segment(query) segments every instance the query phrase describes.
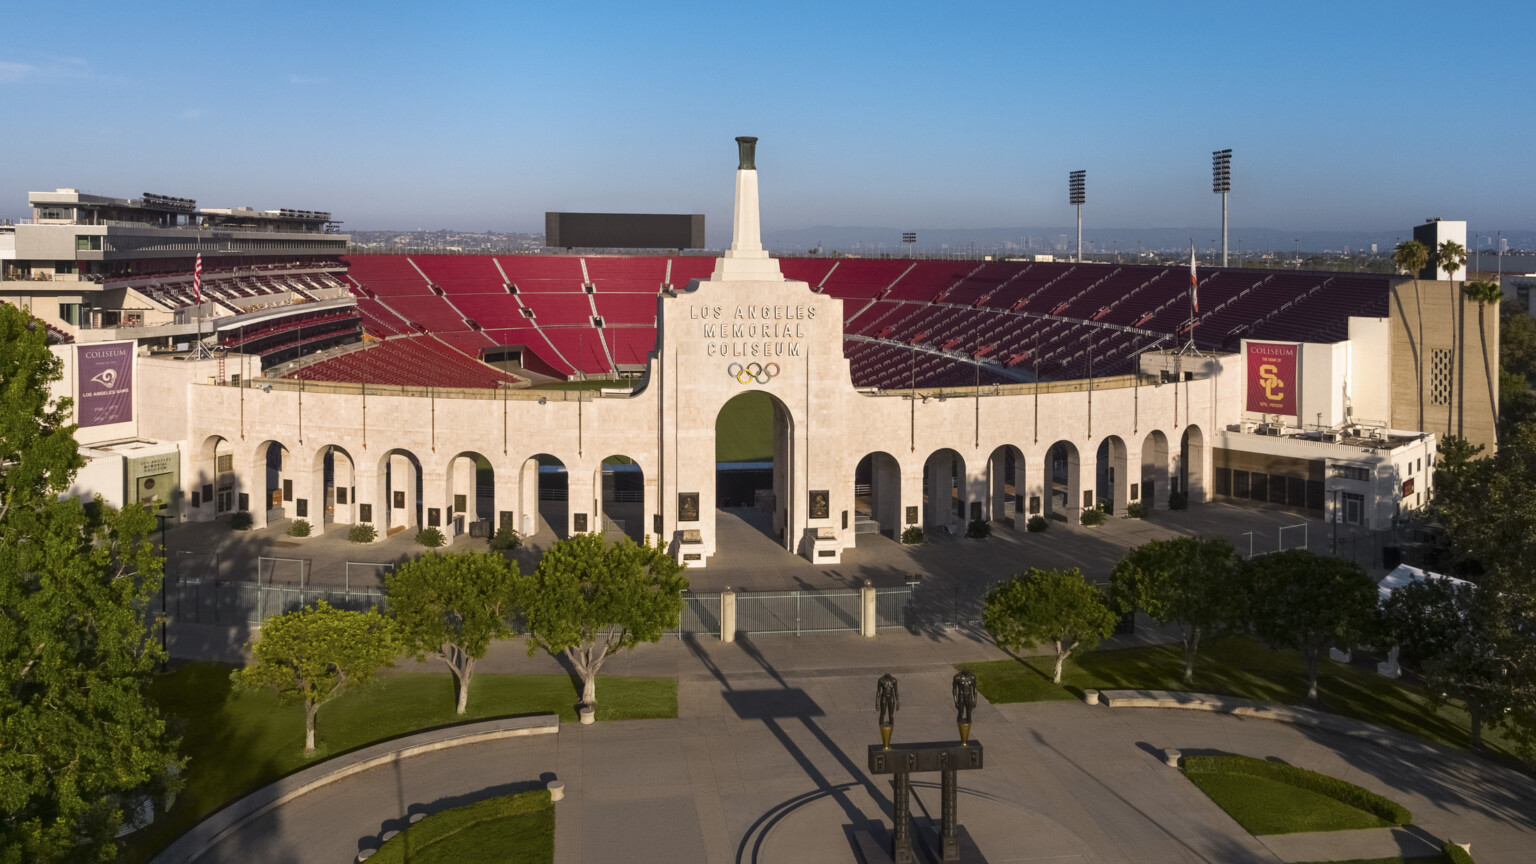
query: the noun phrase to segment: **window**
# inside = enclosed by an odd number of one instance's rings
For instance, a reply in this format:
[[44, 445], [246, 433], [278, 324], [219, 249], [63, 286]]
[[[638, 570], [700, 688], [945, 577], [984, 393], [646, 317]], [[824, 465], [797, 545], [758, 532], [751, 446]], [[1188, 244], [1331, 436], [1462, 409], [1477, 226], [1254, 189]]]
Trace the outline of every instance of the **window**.
[[1332, 475], [1337, 478], [1349, 480], [1364, 481], [1369, 481], [1371, 478], [1371, 469], [1364, 467], [1339, 465], [1332, 468]]
[[102, 239], [101, 235], [76, 235], [76, 251], [102, 251]]

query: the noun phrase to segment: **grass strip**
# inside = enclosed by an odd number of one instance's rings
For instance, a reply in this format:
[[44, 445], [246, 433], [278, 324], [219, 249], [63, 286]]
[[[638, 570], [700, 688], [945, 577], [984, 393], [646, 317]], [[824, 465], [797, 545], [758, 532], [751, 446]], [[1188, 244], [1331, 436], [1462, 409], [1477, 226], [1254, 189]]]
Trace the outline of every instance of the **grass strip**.
[[1185, 774], [1193, 783], [1245, 830], [1254, 835], [1269, 835], [1363, 829], [1386, 827], [1389, 823], [1375, 816], [1329, 797], [1273, 779], [1245, 774], [1208, 772]]
[[[1194, 779], [1198, 775], [1231, 775], [1267, 779], [1318, 795], [1371, 815], [1382, 824], [1405, 825], [1412, 821], [1412, 816], [1406, 807], [1352, 783], [1317, 772], [1284, 763], [1237, 755], [1189, 756], [1184, 761], [1186, 775]], [[1296, 831], [1339, 830], [1331, 828], [1293, 828], [1286, 831], [1253, 831], [1249, 833], [1291, 833]], [[1377, 827], [1374, 823], [1347, 827]]]
[[481, 864], [488, 862], [511, 864], [539, 864], [553, 860], [554, 814], [550, 793], [545, 789], [490, 799], [433, 814], [410, 826], [381, 846], [370, 860], [379, 864], [448, 864]]

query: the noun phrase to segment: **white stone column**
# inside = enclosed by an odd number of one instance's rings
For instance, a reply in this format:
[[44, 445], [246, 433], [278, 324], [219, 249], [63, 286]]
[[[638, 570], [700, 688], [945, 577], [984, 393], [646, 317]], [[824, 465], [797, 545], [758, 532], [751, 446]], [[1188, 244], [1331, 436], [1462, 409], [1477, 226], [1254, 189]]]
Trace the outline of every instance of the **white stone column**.
[[779, 266], [762, 246], [761, 241], [757, 170], [738, 169], [736, 175], [732, 246], [718, 261], [710, 281], [784, 281]]
[[735, 641], [736, 631], [736, 593], [728, 587], [720, 594], [720, 637], [722, 642], [731, 643]]
[[514, 531], [521, 532], [520, 517], [522, 510], [519, 498], [518, 469], [507, 462], [493, 463], [494, 481], [494, 505], [496, 512], [493, 516], [492, 532], [499, 531], [502, 526], [502, 513], [511, 513], [511, 526]]
[[[1027, 521], [1032, 515], [1046, 515], [1050, 507], [1046, 489], [1047, 453], [1043, 452], [1025, 455], [1022, 466], [1016, 466], [1016, 488], [1023, 489], [1024, 509], [1020, 515]], [[1031, 500], [1038, 500], [1040, 510], [1036, 513], [1031, 513]]]
[[585, 513], [586, 518], [585, 532], [601, 531], [601, 511], [594, 511], [593, 506], [598, 494], [594, 487], [594, 467], [587, 462], [567, 464], [568, 491], [567, 506], [567, 527], [568, 537], [577, 533], [576, 519], [577, 513]]
[[421, 528], [431, 527], [433, 511], [436, 510], [438, 521], [437, 526], [447, 540], [451, 543], [454, 537], [451, 521], [448, 515], [452, 502], [449, 496], [449, 486], [448, 475], [444, 469], [424, 465], [421, 489]]
[[868, 638], [875, 638], [877, 631], [876, 592], [867, 579], [861, 590], [861, 636]]

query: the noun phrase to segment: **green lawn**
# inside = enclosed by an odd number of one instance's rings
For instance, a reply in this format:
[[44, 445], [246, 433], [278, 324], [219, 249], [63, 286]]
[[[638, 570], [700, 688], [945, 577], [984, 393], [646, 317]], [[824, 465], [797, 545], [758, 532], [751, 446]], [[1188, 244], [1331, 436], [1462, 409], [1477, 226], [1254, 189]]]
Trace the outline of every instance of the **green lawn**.
[[436, 813], [409, 827], [383, 845], [371, 859], [382, 864], [540, 864], [553, 861], [555, 812], [549, 792], [544, 789], [507, 796], [502, 796]]
[[[150, 696], [176, 721], [182, 736], [182, 753], [190, 759], [185, 775], [186, 784], [172, 812], [133, 838], [126, 861], [142, 861], [222, 804], [316, 761], [386, 739], [459, 722], [525, 714], [557, 713], [564, 722], [576, 722], [577, 686], [566, 676], [475, 675], [465, 717], [454, 714], [453, 683], [449, 673], [387, 675], [364, 689], [346, 692], [320, 709], [317, 719], [317, 752], [304, 757], [302, 708], [279, 704], [273, 695], [261, 692], [233, 693], [229, 679], [232, 666], [196, 662], [154, 679]], [[676, 717], [676, 679], [598, 677], [596, 714], [598, 721]]]
[[1243, 774], [1218, 772], [1202, 773], [1190, 772], [1185, 775], [1250, 834], [1261, 835], [1387, 827], [1391, 824], [1374, 815], [1328, 797], [1272, 779]]
[[[1052, 659], [1046, 656], [962, 664], [977, 675], [979, 692], [994, 703], [1074, 698], [1085, 689], [1162, 689], [1209, 693], [1283, 704], [1303, 704], [1306, 684], [1305, 667], [1299, 653], [1270, 651], [1256, 641], [1243, 636], [1205, 640], [1196, 662], [1194, 681], [1187, 685], [1182, 682], [1182, 648], [1179, 644], [1097, 651], [1067, 660], [1061, 688], [1049, 683]], [[1467, 714], [1458, 704], [1436, 705], [1423, 688], [1345, 664], [1323, 661], [1319, 684], [1321, 708], [1339, 714], [1392, 727], [1462, 749], [1470, 744]], [[1484, 728], [1484, 745], [1496, 755], [1515, 761], [1512, 745], [1497, 729]]]
[[1426, 857], [1416, 857], [1412, 858], [1394, 857], [1371, 859], [1353, 859], [1342, 861], [1318, 862], [1310, 862], [1310, 864], [1452, 864], [1449, 858], [1440, 853]]
[[773, 459], [773, 434], [774, 426], [772, 397], [760, 390], [748, 390], [726, 402], [716, 420], [716, 462], [767, 461]]

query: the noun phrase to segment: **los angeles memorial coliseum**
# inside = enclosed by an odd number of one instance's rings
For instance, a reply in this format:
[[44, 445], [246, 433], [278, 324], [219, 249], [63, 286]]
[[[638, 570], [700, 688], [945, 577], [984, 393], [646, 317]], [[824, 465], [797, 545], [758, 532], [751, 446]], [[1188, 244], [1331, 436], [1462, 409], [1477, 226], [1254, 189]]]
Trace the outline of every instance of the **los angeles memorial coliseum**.
[[[347, 255], [348, 237], [328, 212], [208, 208], [164, 194], [122, 200], [65, 189], [30, 193], [33, 218], [0, 229], [3, 299], [29, 307], [48, 327], [67, 371], [56, 395], [73, 397], [86, 466], [73, 492], [148, 503], [173, 522], [217, 520], [245, 510], [256, 522], [305, 518], [321, 531], [370, 522], [381, 534], [435, 524], [452, 537], [510, 526], [524, 534], [612, 529], [663, 538], [689, 566], [706, 566], [717, 551], [716, 508], [746, 498], [772, 512], [772, 533], [787, 552], [832, 564], [865, 533], [898, 537], [908, 525], [953, 531], [976, 519], [1021, 526], [1032, 515], [1076, 521], [1086, 507], [1122, 515], [1131, 504], [1261, 502], [1379, 529], [1428, 502], [1438, 435], [1455, 434], [1492, 444], [1498, 322], [1480, 339], [1477, 312], [1445, 278], [1223, 268], [1176, 266], [1005, 260], [963, 261], [770, 257], [759, 240], [759, 173], [745, 143], [735, 178], [733, 244], [723, 255]], [[722, 482], [716, 459], [721, 411], [735, 399], [755, 400], [772, 429], [772, 456], [742, 467], [746, 485]]]

